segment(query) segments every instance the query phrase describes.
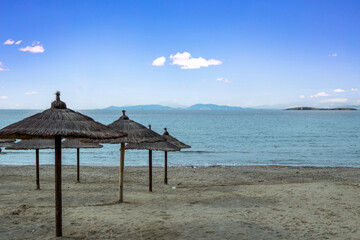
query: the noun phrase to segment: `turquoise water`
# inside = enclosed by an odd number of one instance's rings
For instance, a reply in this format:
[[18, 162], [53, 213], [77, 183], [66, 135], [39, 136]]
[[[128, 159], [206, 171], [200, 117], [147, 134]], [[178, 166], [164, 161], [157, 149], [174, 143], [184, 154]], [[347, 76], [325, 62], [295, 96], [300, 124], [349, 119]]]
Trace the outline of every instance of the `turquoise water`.
[[[179, 152], [168, 153], [169, 165], [194, 165], [198, 166], [221, 165], [276, 165], [299, 166], [343, 166], [360, 167], [360, 111], [301, 111], [267, 110], [215, 111], [194, 111], [186, 110], [146, 111], [128, 111], [127, 115], [132, 119], [146, 126], [151, 123], [152, 129], [161, 134], [166, 126], [170, 134], [193, 147]], [[119, 165], [119, 145], [104, 144], [104, 149], [81, 149], [81, 165], [101, 165], [110, 166]], [[35, 161], [35, 150], [24, 151], [4, 150], [0, 155], [0, 164], [11, 165], [32, 165]], [[32, 110], [0, 110], [0, 128], [38, 112]], [[108, 124], [119, 118], [121, 111], [111, 110], [82, 110], [81, 112], [104, 124]], [[126, 165], [148, 165], [148, 151], [127, 150], [125, 160]], [[76, 149], [63, 149], [63, 164], [70, 165], [76, 164]], [[40, 164], [54, 164], [54, 150], [40, 150]], [[153, 152], [153, 165], [163, 165], [164, 152]]]

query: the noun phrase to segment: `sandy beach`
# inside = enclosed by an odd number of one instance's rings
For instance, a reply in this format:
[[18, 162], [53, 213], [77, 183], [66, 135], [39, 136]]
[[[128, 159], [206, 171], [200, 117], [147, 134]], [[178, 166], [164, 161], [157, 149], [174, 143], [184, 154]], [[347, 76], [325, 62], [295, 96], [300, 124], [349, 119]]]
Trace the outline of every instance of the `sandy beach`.
[[[125, 204], [115, 204], [118, 197], [118, 167], [81, 167], [81, 183], [76, 183], [76, 166], [63, 166], [63, 231], [64, 239], [360, 239], [359, 223], [360, 219], [360, 169], [352, 168], [280, 167], [276, 166], [202, 167], [169, 167], [169, 185], [163, 184], [163, 168], [157, 166], [153, 170], [153, 193], [148, 192], [148, 167], [125, 167]], [[41, 190], [35, 190], [35, 166], [0, 166], [0, 239], [55, 239], [54, 180], [54, 166], [40, 166]]]

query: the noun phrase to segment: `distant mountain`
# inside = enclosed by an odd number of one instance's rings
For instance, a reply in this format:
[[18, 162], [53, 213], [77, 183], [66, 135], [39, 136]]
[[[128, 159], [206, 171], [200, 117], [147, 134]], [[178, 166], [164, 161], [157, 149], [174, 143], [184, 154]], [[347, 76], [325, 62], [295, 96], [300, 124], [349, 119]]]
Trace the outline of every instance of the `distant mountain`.
[[105, 110], [124, 110], [122, 109], [129, 110], [240, 110], [244, 108], [238, 107], [234, 107], [221, 105], [209, 104], [196, 104], [186, 108], [174, 108], [166, 106], [160, 105], [143, 105], [127, 106], [119, 107], [115, 106], [111, 106], [106, 108], [103, 109]]
[[157, 105], [136, 105], [134, 106], [127, 106], [121, 107], [111, 106], [104, 109], [105, 110], [122, 110], [124, 109], [129, 110], [166, 110], [175, 109], [167, 106]]
[[355, 108], [320, 108], [304, 107], [297, 107], [293, 108], [289, 108], [285, 110], [358, 110]]
[[240, 110], [244, 108], [238, 107], [234, 107], [222, 105], [208, 104], [196, 104], [187, 108], [187, 110]]

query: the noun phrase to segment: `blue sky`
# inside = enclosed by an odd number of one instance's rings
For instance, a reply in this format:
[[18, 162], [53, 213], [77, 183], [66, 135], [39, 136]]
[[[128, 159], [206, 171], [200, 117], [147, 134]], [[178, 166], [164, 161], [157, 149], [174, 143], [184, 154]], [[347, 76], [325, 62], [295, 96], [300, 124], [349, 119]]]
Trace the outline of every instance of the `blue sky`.
[[114, 105], [160, 104], [174, 106], [187, 106], [198, 103], [209, 103], [248, 107], [270, 106], [275, 107], [360, 105], [360, 1], [297, 1], [293, 0], [281, 1], [199, 1], [15, 1], [1, 1], [0, 14], [1, 27], [0, 39], [0, 108], [48, 108], [56, 90], [62, 91], [62, 98], [70, 108], [79, 109], [101, 108]]

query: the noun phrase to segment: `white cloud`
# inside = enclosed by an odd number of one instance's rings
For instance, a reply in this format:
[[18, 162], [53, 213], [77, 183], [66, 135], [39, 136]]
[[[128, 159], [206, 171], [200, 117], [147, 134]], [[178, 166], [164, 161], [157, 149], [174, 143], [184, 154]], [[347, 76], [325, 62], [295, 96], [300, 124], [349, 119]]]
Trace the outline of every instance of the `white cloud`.
[[163, 66], [166, 60], [166, 59], [163, 55], [162, 57], [156, 58], [152, 63], [153, 66]]
[[345, 90], [341, 89], [337, 89], [333, 90], [333, 92], [340, 93], [341, 92], [345, 92]]
[[329, 54], [328, 56], [333, 57], [337, 57], [338, 55], [338, 53], [331, 53], [333, 54]]
[[346, 98], [335, 98], [331, 99], [325, 99], [318, 102], [320, 103], [343, 103], [348, 101], [348, 99]]
[[10, 45], [14, 44], [15, 41], [11, 39], [9, 39], [5, 41], [4, 44], [5, 45]]
[[6, 96], [0, 96], [0, 99], [8, 99], [8, 97]]
[[310, 96], [310, 98], [319, 97], [325, 97], [330, 95], [324, 92], [320, 92], [314, 95]]
[[302, 99], [304, 99], [306, 97], [303, 95], [298, 96]]
[[225, 78], [221, 77], [219, 78], [217, 78], [216, 81], [221, 81], [226, 83], [230, 83], [233, 82]]
[[23, 40], [14, 41], [16, 40], [9, 39], [5, 41], [4, 44], [5, 45], [11, 45], [16, 44], [17, 45], [21, 43], [22, 41]]
[[20, 48], [19, 50], [24, 52], [39, 53], [43, 53], [45, 50], [42, 45], [37, 45], [33, 46], [27, 46], [23, 48]]
[[0, 64], [0, 72], [3, 71], [9, 71], [9, 69], [7, 69], [3, 68], [3, 65], [1, 61]]
[[218, 60], [214, 59], [209, 59], [207, 60], [201, 57], [197, 58], [192, 58], [190, 53], [186, 52], [182, 52], [184, 53], [178, 53], [174, 55], [172, 53], [169, 58], [172, 60], [172, 65], [177, 65], [181, 66], [181, 69], [198, 69], [202, 67], [207, 67], [211, 65], [220, 65], [222, 62]]
[[25, 95], [29, 95], [38, 94], [40, 92], [33, 91], [31, 92], [25, 92]]
[[351, 88], [351, 91], [359, 91], [359, 88]]

